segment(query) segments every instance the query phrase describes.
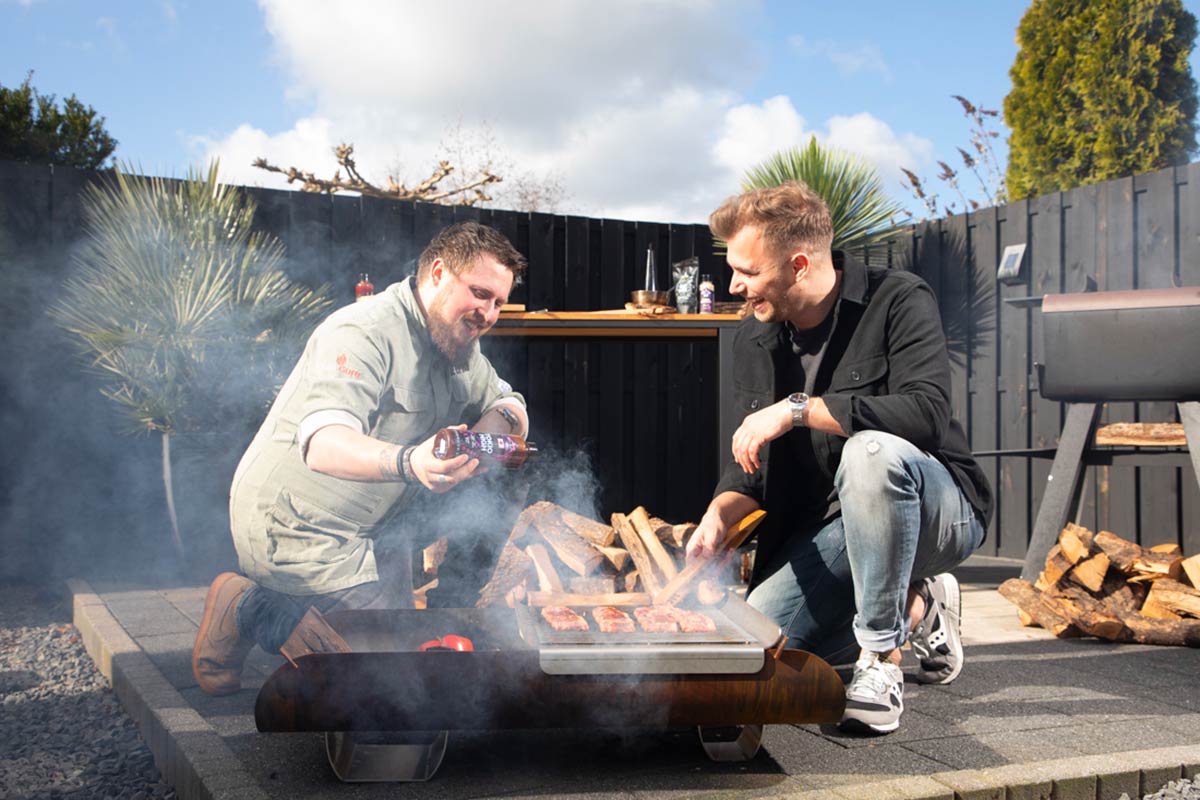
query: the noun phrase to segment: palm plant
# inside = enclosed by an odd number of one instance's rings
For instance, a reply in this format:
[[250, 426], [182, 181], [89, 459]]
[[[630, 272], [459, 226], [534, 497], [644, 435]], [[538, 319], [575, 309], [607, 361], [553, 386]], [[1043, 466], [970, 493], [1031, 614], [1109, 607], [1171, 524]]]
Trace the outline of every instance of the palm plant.
[[845, 250], [857, 250], [882, 241], [893, 235], [900, 221], [908, 216], [903, 207], [885, 194], [874, 166], [855, 154], [819, 145], [814, 135], [807, 145], [780, 151], [746, 172], [741, 185], [743, 191], [780, 185], [785, 182], [801, 180], [825, 200], [831, 215], [834, 233], [833, 247]]
[[73, 255], [74, 269], [51, 313], [101, 380], [101, 392], [116, 403], [134, 432], [156, 432], [162, 436], [163, 479], [176, 553], [183, 554], [171, 477], [171, 436], [183, 432], [228, 430], [231, 425], [253, 427], [275, 394], [305, 337], [333, 303], [327, 285], [314, 290], [290, 280], [281, 270], [285, 248], [273, 235], [251, 229], [256, 205], [234, 188], [218, 182], [218, 163], [213, 160], [204, 176], [191, 169], [184, 181], [135, 177], [119, 168], [83, 191], [84, 241]]

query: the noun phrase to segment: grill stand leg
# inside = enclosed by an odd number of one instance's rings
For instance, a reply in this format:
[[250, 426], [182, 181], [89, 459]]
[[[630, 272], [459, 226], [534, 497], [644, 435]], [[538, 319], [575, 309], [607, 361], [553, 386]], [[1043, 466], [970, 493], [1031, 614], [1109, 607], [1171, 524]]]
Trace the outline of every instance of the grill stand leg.
[[420, 731], [375, 733], [353, 732], [325, 732], [327, 757], [336, 776], [344, 782], [386, 782], [425, 781], [431, 778], [440, 766], [445, 753], [448, 737], [448, 731]]
[[[717, 762], [730, 762], [745, 761], [754, 757], [760, 748], [764, 730], [762, 725], [747, 725], [718, 728], [699, 726], [697, 730], [704, 750], [710, 759]], [[737, 731], [736, 739], [728, 736], [731, 731]]]
[[1028, 547], [1021, 576], [1026, 581], [1034, 581], [1043, 567], [1048, 554], [1078, 505], [1084, 467], [1083, 456], [1091, 440], [1101, 407], [1099, 403], [1077, 403], [1069, 405], [1053, 463]]
[[1178, 409], [1183, 426], [1195, 478], [1200, 485], [1200, 401], [1178, 403]]

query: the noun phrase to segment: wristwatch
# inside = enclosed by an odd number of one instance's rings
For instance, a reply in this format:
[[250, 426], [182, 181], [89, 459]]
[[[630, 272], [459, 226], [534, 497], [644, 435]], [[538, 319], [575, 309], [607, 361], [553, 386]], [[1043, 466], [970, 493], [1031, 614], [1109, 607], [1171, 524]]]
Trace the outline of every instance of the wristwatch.
[[806, 425], [808, 407], [810, 400], [810, 396], [802, 391], [788, 395], [787, 400], [791, 412], [793, 427], [801, 427]]

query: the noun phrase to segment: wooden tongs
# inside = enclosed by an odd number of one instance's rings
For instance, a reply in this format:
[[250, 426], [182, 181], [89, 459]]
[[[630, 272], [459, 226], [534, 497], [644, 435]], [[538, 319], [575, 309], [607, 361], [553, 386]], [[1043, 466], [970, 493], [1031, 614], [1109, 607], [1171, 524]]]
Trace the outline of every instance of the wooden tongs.
[[698, 576], [722, 561], [746, 540], [764, 518], [766, 511], [759, 509], [748, 514], [728, 530], [723, 541], [719, 543], [712, 556], [695, 560], [689, 564], [657, 592], [653, 596], [653, 605], [677, 605], [689, 594]]

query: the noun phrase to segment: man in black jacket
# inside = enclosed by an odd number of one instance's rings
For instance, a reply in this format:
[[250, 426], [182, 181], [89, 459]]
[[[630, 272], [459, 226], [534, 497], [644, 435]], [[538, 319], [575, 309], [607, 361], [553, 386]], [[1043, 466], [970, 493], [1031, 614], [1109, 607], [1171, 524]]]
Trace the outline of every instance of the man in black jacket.
[[734, 397], [744, 419], [732, 438], [732, 458], [688, 547], [688, 559], [709, 557], [729, 526], [759, 507], [766, 509], [748, 601], [780, 624], [792, 645], [834, 659], [849, 648], [859, 651], [842, 724], [847, 729], [879, 733], [896, 730], [902, 710], [901, 646], [909, 641], [920, 660], [917, 681], [946, 684], [958, 676], [963, 660], [959, 631], [961, 602], [958, 584], [949, 571], [981, 545], [992, 510], [991, 490], [969, 451], [963, 430], [951, 413], [949, 363], [936, 302], [928, 285], [912, 273], [868, 267], [831, 248], [833, 230], [826, 203], [803, 183], [795, 182], [730, 198], [709, 217], [712, 233], [728, 242], [727, 259], [733, 271], [730, 293], [744, 296], [753, 312], [737, 330], [734, 345]]

